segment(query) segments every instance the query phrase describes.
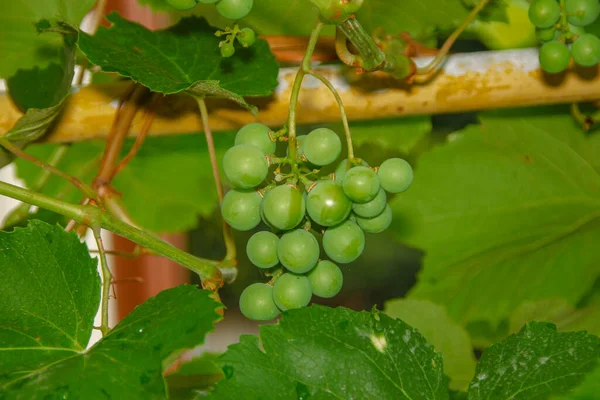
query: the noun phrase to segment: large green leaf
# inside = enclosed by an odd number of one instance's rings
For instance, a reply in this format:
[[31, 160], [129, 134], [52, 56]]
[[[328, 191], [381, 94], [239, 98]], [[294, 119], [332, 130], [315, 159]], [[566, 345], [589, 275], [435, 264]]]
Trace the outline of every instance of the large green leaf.
[[552, 397], [552, 400], [597, 400], [598, 396], [600, 392], [600, 366], [598, 366], [593, 372], [587, 375], [583, 383], [579, 385], [576, 389], [569, 393], [558, 397]]
[[219, 355], [209, 353], [204, 354], [180, 365], [176, 371], [166, 376], [167, 385], [169, 390], [169, 399], [176, 400], [190, 400], [198, 398], [216, 384], [224, 376], [222, 370], [216, 365], [215, 361]]
[[455, 390], [466, 389], [474, 374], [476, 364], [469, 336], [463, 327], [452, 321], [444, 307], [427, 301], [408, 299], [396, 299], [385, 303], [385, 313], [394, 318], [398, 318], [417, 329], [436, 350], [442, 354], [444, 365], [444, 371], [450, 379], [450, 388]]
[[219, 49], [220, 39], [214, 35], [215, 29], [209, 26], [204, 19], [193, 17], [183, 19], [176, 25], [166, 30], [152, 31], [138, 24], [128, 21], [113, 13], [106, 17], [113, 24], [111, 28], [102, 28], [93, 36], [80, 32], [79, 47], [91, 62], [99, 66], [106, 72], [116, 72], [148, 87], [153, 91], [168, 94], [187, 90], [196, 95], [218, 96], [228, 98], [248, 107], [241, 96], [268, 96], [277, 85], [278, 66], [265, 40], [259, 40], [251, 47], [246, 49], [240, 48], [233, 57], [225, 59], [221, 57]]
[[35, 28], [35, 24], [44, 19], [60, 18], [74, 26], [78, 26], [84, 17], [95, 4], [95, 0], [6, 0], [0, 2], [0, 54], [2, 54], [2, 61], [0, 65], [0, 78], [7, 78], [15, 74], [18, 69], [31, 69], [35, 67], [44, 68], [52, 62], [59, 62], [61, 55], [62, 40], [60, 35], [56, 33], [51, 33], [40, 35]]
[[96, 269], [97, 261], [89, 257], [89, 252], [74, 233], [66, 233], [61, 227], [48, 225], [39, 221], [31, 221], [27, 228], [18, 228], [11, 233], [0, 232], [0, 353], [0, 393], [14, 382], [36, 370], [43, 368], [55, 360], [76, 356], [87, 347], [100, 299], [100, 280]]
[[[21, 372], [10, 371], [1, 377], [6, 399], [61, 398], [76, 398], [90, 400], [111, 398], [120, 399], [166, 399], [166, 389], [162, 374], [162, 361], [174, 351], [192, 347], [201, 343], [219, 316], [216, 312], [217, 303], [209, 297], [209, 292], [200, 290], [192, 286], [180, 286], [162, 292], [139, 306], [126, 317], [106, 336], [86, 352], [81, 349], [56, 352], [42, 362], [25, 364], [31, 350], [23, 350], [18, 361]], [[30, 328], [26, 333], [34, 338], [39, 333]], [[6, 341], [8, 347], [17, 347], [10, 341]], [[23, 299], [18, 295], [13, 296], [17, 299]]]
[[[218, 198], [214, 184], [208, 151], [204, 134], [164, 137], [152, 137], [147, 139], [134, 159], [115, 179], [114, 186], [122, 195], [122, 202], [134, 221], [145, 229], [160, 232], [180, 232], [196, 227], [198, 222], [198, 216], [210, 216], [218, 206]], [[65, 158], [58, 164], [58, 168], [87, 182], [91, 183], [97, 172], [101, 161], [104, 143], [100, 142], [87, 142], [72, 145]], [[44, 189], [44, 193], [75, 204], [81, 201], [81, 195], [70, 183], [53, 176]], [[39, 173], [39, 168], [22, 160], [16, 160], [17, 175], [28, 184], [32, 184]], [[227, 149], [233, 145], [233, 135], [220, 133], [215, 135], [215, 144], [219, 161]], [[28, 152], [42, 159], [47, 159], [56, 146], [45, 144], [29, 146]], [[131, 140], [124, 150], [123, 155], [130, 148]]]
[[356, 312], [342, 308], [333, 309], [320, 306], [313, 306], [308, 308], [286, 312], [278, 325], [261, 326], [262, 351], [257, 336], [242, 336], [240, 343], [232, 346], [219, 360], [227, 377], [218, 384], [212, 398], [217, 399], [278, 399], [296, 399], [300, 398], [321, 399], [348, 398], [349, 394], [359, 399], [448, 399], [447, 379], [442, 372], [442, 359], [417, 331], [403, 322], [378, 313]]
[[570, 116], [566, 113], [543, 117], [536, 116], [481, 117], [481, 126], [472, 126], [453, 136], [455, 140], [424, 155], [418, 164], [413, 187], [393, 201], [397, 231], [402, 239], [426, 251], [423, 269], [411, 296], [446, 305], [452, 317], [459, 322], [488, 321], [494, 326], [507, 317], [523, 302], [558, 296], [564, 297], [572, 306], [589, 290], [599, 273], [600, 254], [594, 249], [600, 238], [600, 177], [591, 165], [585, 150], [585, 136], [576, 126], [569, 127]]
[[477, 366], [476, 375], [469, 387], [469, 400], [490, 399], [512, 399], [517, 400], [542, 399], [554, 394], [564, 393], [576, 387], [596, 366], [600, 358], [600, 338], [583, 332], [557, 333], [555, 325], [532, 322], [523, 327], [519, 333], [510, 336], [502, 342], [489, 348], [483, 355]]

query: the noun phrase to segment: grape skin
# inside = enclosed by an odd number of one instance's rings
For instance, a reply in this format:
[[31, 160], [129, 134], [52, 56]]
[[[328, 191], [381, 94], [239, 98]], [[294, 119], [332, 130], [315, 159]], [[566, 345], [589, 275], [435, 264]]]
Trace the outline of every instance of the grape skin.
[[379, 233], [384, 231], [391, 225], [392, 219], [392, 211], [389, 205], [387, 205], [384, 210], [381, 214], [375, 217], [371, 218], [367, 218], [357, 217], [356, 222], [361, 229], [366, 232], [373, 233]]
[[320, 250], [318, 242], [312, 234], [303, 229], [297, 229], [283, 235], [279, 241], [277, 250], [279, 259], [282, 265], [291, 272], [298, 273], [305, 273], [311, 270], [317, 264]]
[[345, 193], [353, 202], [360, 203], [365, 203], [374, 199], [378, 194], [380, 187], [379, 180], [376, 173], [370, 168], [362, 166], [358, 166], [347, 171], [343, 183], [343, 188]]
[[379, 192], [375, 198], [369, 202], [361, 204], [354, 203], [352, 206], [353, 211], [357, 216], [365, 218], [372, 218], [377, 216], [381, 214], [384, 210], [387, 204], [387, 196], [385, 191], [382, 187]]
[[260, 210], [262, 199], [260, 195], [255, 190], [230, 190], [224, 197], [221, 207], [222, 216], [227, 223], [233, 228], [240, 231], [247, 231], [255, 228], [261, 222]]
[[572, 51], [573, 58], [576, 64], [586, 67], [590, 67], [596, 65], [600, 60], [600, 38], [592, 34], [583, 34], [573, 43], [571, 51]]
[[318, 166], [322, 166], [330, 164], [336, 160], [341, 153], [342, 147], [341, 141], [335, 132], [326, 128], [318, 128], [309, 133], [303, 144], [303, 152], [309, 162]]
[[276, 149], [276, 143], [271, 140], [270, 133], [271, 132], [270, 128], [265, 125], [258, 123], [251, 123], [241, 128], [236, 135], [235, 141], [235, 145], [245, 144], [254, 146], [258, 148], [266, 155], [271, 155], [275, 153]]
[[296, 309], [304, 307], [308, 305], [312, 297], [312, 289], [309, 281], [307, 277], [290, 273], [285, 273], [277, 279], [273, 288], [273, 298], [276, 305], [282, 312], [291, 309]]
[[353, 262], [361, 255], [364, 250], [365, 242], [365, 238], [364, 233], [356, 223], [348, 220], [343, 223], [333, 228], [327, 229], [323, 236], [323, 247], [329, 258], [336, 262], [344, 264]]
[[565, 44], [556, 41], [552, 41], [544, 44], [541, 48], [539, 54], [540, 64], [543, 70], [549, 73], [560, 73], [567, 69], [570, 61], [571, 52]]
[[567, 16], [568, 22], [576, 26], [587, 26], [594, 22], [598, 17], [600, 13], [600, 2], [597, 0], [565, 0], [565, 12], [572, 15]]
[[244, 316], [252, 320], [261, 321], [268, 321], [274, 319], [279, 315], [280, 311], [275, 303], [273, 293], [273, 289], [271, 286], [261, 283], [254, 283], [246, 288], [241, 294], [239, 302], [240, 310]]
[[248, 189], [253, 188], [259, 185], [266, 179], [268, 172], [268, 164], [264, 154], [256, 147], [246, 144], [233, 146], [226, 152], [223, 161], [223, 169], [226, 176], [232, 184], [238, 188]]
[[529, 10], [529, 19], [537, 28], [549, 28], [555, 24], [556, 24], [560, 17], [561, 12], [559, 4], [556, 0], [534, 0], [531, 4]]
[[342, 187], [339, 183], [332, 181], [322, 181], [317, 183], [307, 196], [307, 211], [311, 219], [318, 224], [322, 226], [328, 227], [337, 225], [345, 220], [351, 212], [352, 203], [348, 197], [346, 196]]
[[279, 260], [277, 252], [279, 239], [276, 234], [266, 231], [261, 231], [253, 235], [248, 241], [246, 247], [246, 251], [250, 261], [257, 267], [265, 269], [271, 268], [278, 264]]
[[216, 6], [217, 11], [224, 17], [228, 19], [234, 20], [238, 20], [243, 18], [249, 14], [252, 8], [253, 4], [253, 0], [220, 0]]
[[301, 222], [305, 215], [305, 199], [302, 193], [294, 187], [289, 185], [282, 185], [270, 190], [265, 196], [262, 203], [262, 211], [267, 222], [274, 227], [280, 230], [289, 230], [294, 228]]
[[392, 158], [383, 162], [379, 168], [377, 174], [380, 184], [387, 192], [397, 194], [406, 191], [411, 186], [413, 179], [413, 170], [409, 163], [402, 159], [398, 158]]
[[332, 262], [327, 260], [322, 260], [317, 265], [307, 276], [311, 284], [313, 294], [322, 298], [331, 298], [337, 295], [340, 291], [343, 285], [343, 276], [342, 272], [338, 266]]

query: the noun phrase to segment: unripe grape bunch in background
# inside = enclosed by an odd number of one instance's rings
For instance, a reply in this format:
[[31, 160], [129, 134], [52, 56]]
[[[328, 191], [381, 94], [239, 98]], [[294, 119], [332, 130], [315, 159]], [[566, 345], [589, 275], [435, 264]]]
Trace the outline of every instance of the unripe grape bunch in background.
[[[334, 297], [342, 289], [343, 277], [339, 264], [353, 263], [362, 253], [365, 245], [365, 233], [379, 233], [387, 229], [392, 222], [392, 212], [387, 203], [387, 193], [398, 194], [408, 189], [413, 179], [412, 167], [404, 160], [397, 158], [387, 160], [377, 168], [371, 168], [363, 159], [341, 160], [342, 143], [337, 133], [327, 128], [319, 128], [295, 140], [295, 159], [290, 151], [284, 158], [276, 157], [276, 143], [289, 141], [284, 130], [275, 132], [265, 125], [254, 123], [242, 127], [237, 134], [234, 146], [227, 151], [223, 159], [224, 173], [234, 188], [226, 194], [222, 204], [222, 214], [226, 222], [235, 229], [245, 231], [254, 229], [262, 223], [269, 229], [257, 232], [248, 241], [246, 249], [249, 260], [271, 278], [268, 283], [255, 283], [246, 288], [240, 298], [240, 309], [246, 317], [256, 320], [272, 320], [282, 311], [308, 306], [313, 295], [324, 298]], [[327, 173], [327, 166], [335, 167], [335, 172]], [[322, 259], [321, 248], [319, 238], [324, 252]]]
[[600, 61], [600, 38], [593, 34], [585, 32], [585, 28], [595, 22], [600, 14], [600, 1], [596, 0], [532, 0], [529, 10], [529, 19], [536, 26], [539, 40], [543, 43], [539, 53], [540, 64], [543, 70], [551, 74], [563, 72], [567, 69], [572, 58], [575, 64], [584, 67], [591, 67], [597, 65]]

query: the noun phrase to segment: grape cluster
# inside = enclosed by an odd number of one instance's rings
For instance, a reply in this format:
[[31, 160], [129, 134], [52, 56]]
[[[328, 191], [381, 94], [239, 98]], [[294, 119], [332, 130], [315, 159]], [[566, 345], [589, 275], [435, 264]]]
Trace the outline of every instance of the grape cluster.
[[[365, 245], [365, 232], [378, 233], [388, 228], [392, 221], [392, 211], [387, 202], [387, 193], [399, 193], [408, 189], [413, 179], [413, 169], [404, 159], [395, 158], [386, 160], [377, 168], [372, 168], [362, 160], [342, 160], [332, 173], [328, 174], [320, 168], [337, 163], [343, 149], [340, 139], [334, 131], [324, 128], [315, 129], [307, 135], [297, 137], [295, 160], [289, 155], [282, 159], [275, 156], [277, 140], [287, 140], [282, 133], [272, 131], [265, 125], [253, 123], [243, 127], [237, 134], [234, 146], [227, 151], [223, 160], [224, 173], [235, 188], [227, 193], [222, 203], [222, 215], [226, 222], [236, 230], [247, 231], [255, 228], [262, 222], [271, 230], [257, 232], [248, 241], [246, 251], [250, 261], [273, 279], [268, 283], [254, 283], [245, 289], [240, 298], [240, 309], [245, 316], [254, 320], [272, 320], [282, 311], [307, 306], [313, 295], [329, 299], [341, 291], [343, 280], [342, 272], [338, 265], [354, 262], [362, 253]], [[321, 238], [323, 250], [330, 260], [320, 259], [320, 246], [317, 238]], [[290, 168], [290, 173], [282, 174], [282, 168]]]
[[[529, 10], [529, 19], [537, 27], [538, 37], [543, 43], [539, 53], [540, 64], [543, 70], [549, 73], [560, 73], [568, 68], [571, 58], [578, 65], [585, 67], [590, 67], [600, 63], [600, 38], [590, 33], [586, 33], [584, 28], [594, 22], [600, 14], [600, 0], [565, 0], [563, 8], [557, 0], [532, 0]], [[567, 44], [573, 44], [570, 48]]]

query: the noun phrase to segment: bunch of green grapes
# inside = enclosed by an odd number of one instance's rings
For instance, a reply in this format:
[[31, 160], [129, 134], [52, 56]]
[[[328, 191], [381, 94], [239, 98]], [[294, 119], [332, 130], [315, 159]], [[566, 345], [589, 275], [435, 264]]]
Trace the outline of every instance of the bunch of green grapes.
[[585, 32], [585, 27], [593, 23], [600, 14], [600, 0], [564, 0], [564, 7], [556, 0], [532, 0], [529, 10], [529, 19], [537, 28], [539, 38], [543, 43], [539, 53], [540, 64], [543, 70], [549, 73], [560, 73], [567, 69], [571, 59], [578, 65], [585, 67], [594, 66], [600, 62], [600, 40], [597, 36]]
[[[210, 4], [216, 4], [216, 8], [220, 15], [228, 19], [234, 20], [238, 20], [243, 18], [249, 14], [253, 6], [253, 0], [166, 0], [169, 5], [178, 10], [183, 11], [191, 9], [199, 3]], [[223, 57], [231, 57], [235, 52], [235, 48], [234, 44], [236, 39], [244, 47], [248, 47], [253, 45], [256, 39], [256, 33], [250, 28], [239, 29], [237, 25], [232, 29], [228, 28], [224, 31], [218, 31], [216, 36], [226, 36], [226, 39], [220, 42], [220, 52]]]
[[[340, 138], [330, 129], [320, 128], [296, 139], [296, 159], [275, 157], [276, 141], [285, 139], [264, 125], [252, 122], [237, 133], [234, 146], [227, 151], [223, 160], [224, 173], [235, 188], [227, 193], [222, 204], [222, 215], [226, 222], [235, 229], [242, 231], [252, 230], [262, 223], [271, 230], [257, 232], [248, 241], [246, 249], [250, 261], [273, 279], [268, 283], [255, 283], [246, 288], [240, 298], [240, 309], [245, 316], [254, 320], [272, 320], [282, 311], [308, 306], [313, 295], [324, 298], [330, 298], [338, 294], [342, 287], [343, 275], [338, 265], [354, 262], [362, 253], [365, 245], [365, 232], [378, 233], [387, 229], [392, 221], [392, 211], [387, 202], [387, 193], [399, 193], [408, 189], [413, 179], [413, 169], [404, 159], [395, 158], [386, 160], [376, 169], [360, 159], [339, 161], [342, 149]], [[325, 175], [321, 168], [339, 162], [334, 173]], [[271, 182], [266, 181], [271, 167], [275, 170]], [[321, 259], [320, 239], [327, 259]], [[283, 174], [281, 168], [289, 168], [291, 173]]]

